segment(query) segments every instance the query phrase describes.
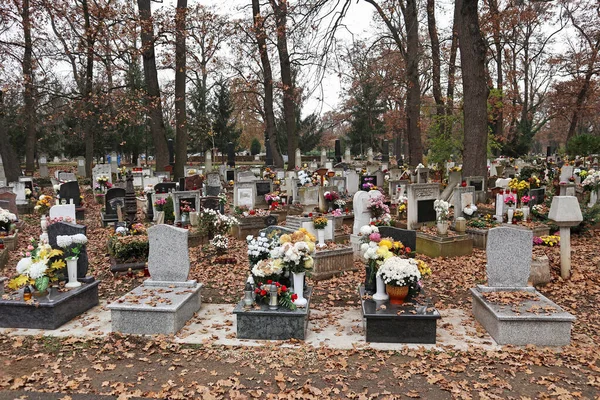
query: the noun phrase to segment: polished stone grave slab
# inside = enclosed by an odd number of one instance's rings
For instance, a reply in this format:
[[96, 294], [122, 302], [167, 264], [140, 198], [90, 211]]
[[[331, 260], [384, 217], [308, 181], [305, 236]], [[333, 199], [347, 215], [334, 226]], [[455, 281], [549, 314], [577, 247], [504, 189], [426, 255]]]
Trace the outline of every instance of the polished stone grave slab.
[[473, 250], [473, 240], [466, 235], [446, 236], [435, 236], [422, 232], [418, 232], [416, 240], [416, 252], [433, 258], [438, 257], [456, 257], [470, 255]]
[[[561, 346], [570, 344], [572, 324], [576, 318], [536, 290], [532, 287], [520, 288], [497, 288], [478, 285], [478, 288], [471, 288], [473, 313], [476, 319], [494, 339], [500, 345], [508, 344], [519, 345], [533, 344], [540, 346]], [[514, 304], [501, 304], [488, 301], [484, 298], [484, 293], [501, 292], [524, 292], [532, 294], [532, 299], [526, 299]]]
[[366, 336], [366, 342], [395, 343], [411, 343], [436, 344], [437, 320], [442, 318], [436, 308], [428, 307], [426, 300], [422, 305], [416, 302], [394, 305], [387, 301], [375, 301], [365, 297], [366, 293], [362, 284], [359, 289], [361, 298], [363, 319]]
[[283, 340], [294, 339], [304, 340], [306, 337], [310, 308], [310, 301], [312, 293], [312, 288], [308, 287], [304, 292], [304, 296], [308, 301], [306, 307], [293, 310], [286, 309], [280, 306], [277, 310], [269, 310], [268, 304], [260, 303], [258, 307], [245, 310], [243, 300], [238, 303], [233, 312], [235, 314], [237, 322], [237, 339]]
[[80, 287], [64, 292], [55, 292], [54, 288], [48, 296], [40, 297], [28, 302], [22, 301], [22, 290], [12, 295], [5, 295], [0, 301], [0, 327], [13, 328], [56, 329], [81, 314], [99, 304], [98, 293], [99, 280], [88, 283], [83, 283]]
[[201, 285], [193, 281], [189, 281], [191, 285], [185, 286], [180, 283], [178, 287], [154, 286], [147, 281], [141, 285], [107, 306], [111, 311], [112, 331], [130, 334], [176, 334], [201, 307]]

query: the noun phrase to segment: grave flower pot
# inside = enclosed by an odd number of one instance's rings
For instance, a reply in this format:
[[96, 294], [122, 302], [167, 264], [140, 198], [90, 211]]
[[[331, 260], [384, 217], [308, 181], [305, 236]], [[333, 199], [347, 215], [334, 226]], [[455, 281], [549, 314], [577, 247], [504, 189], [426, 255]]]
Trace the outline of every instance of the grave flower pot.
[[391, 304], [403, 304], [409, 292], [409, 286], [395, 286], [386, 284], [386, 290], [389, 296], [389, 300]]
[[443, 236], [447, 235], [448, 230], [449, 226], [449, 221], [445, 220], [441, 221], [437, 221], [437, 228], [438, 234]]
[[104, 204], [105, 200], [105, 194], [101, 193], [95, 193], [95, 200], [97, 204]]

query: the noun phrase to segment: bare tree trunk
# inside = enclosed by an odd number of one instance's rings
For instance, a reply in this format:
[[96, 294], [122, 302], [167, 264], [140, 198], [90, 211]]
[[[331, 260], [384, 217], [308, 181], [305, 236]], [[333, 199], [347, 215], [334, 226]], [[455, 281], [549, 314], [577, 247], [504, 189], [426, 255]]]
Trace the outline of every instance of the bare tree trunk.
[[175, 67], [175, 85], [176, 139], [175, 164], [175, 175], [177, 178], [184, 177], [184, 169], [187, 159], [187, 146], [188, 140], [186, 110], [186, 28], [187, 0], [178, 0], [177, 4], [175, 20], [176, 38]]
[[[574, 109], [572, 115], [566, 140], [566, 144], [572, 137], [576, 136], [576, 129], [579, 122], [580, 117], [583, 105], [588, 95], [588, 92], [590, 88], [591, 79], [594, 74], [593, 63], [590, 63], [590, 67], [587, 72], [582, 86], [578, 93]], [[596, 59], [595, 55], [593, 58]]]
[[31, 23], [30, 10], [30, 0], [23, 0], [22, 9], [22, 20], [24, 39], [24, 52], [22, 64], [24, 87], [24, 112], [25, 110], [24, 120], [26, 136], [26, 171], [35, 171], [35, 154], [37, 138], [36, 135], [36, 116], [34, 100], [33, 70], [32, 51]]
[[148, 116], [150, 121], [150, 127], [153, 139], [155, 151], [156, 170], [161, 172], [169, 163], [169, 154], [167, 144], [165, 127], [163, 117], [160, 90], [157, 74], [157, 70], [154, 46], [154, 37], [153, 24], [151, 12], [151, 0], [137, 0], [139, 10], [141, 27], [141, 40], [143, 52], [143, 64], [147, 95]]
[[460, 7], [461, 21], [459, 31], [459, 42], [463, 81], [464, 99], [464, 141], [463, 164], [463, 176], [487, 176], [487, 166], [486, 162], [487, 150], [487, 100], [489, 91], [486, 80], [485, 64], [486, 46], [480, 30], [478, 18], [477, 0], [456, 0], [456, 7]]
[[421, 139], [420, 120], [420, 110], [421, 100], [419, 74], [418, 66], [419, 62], [419, 46], [417, 5], [416, 0], [407, 0], [406, 5], [406, 9], [403, 13], [406, 27], [407, 27], [407, 48], [406, 55], [408, 86], [407, 91], [407, 98], [406, 109], [409, 146], [409, 164], [415, 166], [422, 162], [423, 152], [423, 148]]
[[[436, 115], [440, 116], [444, 115], [444, 102], [442, 97], [441, 84], [441, 70], [440, 51], [440, 47], [435, 18], [435, 0], [427, 0], [427, 10], [428, 30], [431, 44], [432, 62], [433, 93], [433, 94], [437, 107]], [[441, 132], [443, 132], [445, 128], [441, 127]]]
[[[458, 7], [455, 7], [452, 34], [452, 38], [450, 50], [448, 72], [447, 96], [446, 109], [446, 116], [449, 117], [454, 114], [454, 94], [455, 84], [456, 62], [457, 51], [459, 38], [458, 31], [460, 23], [460, 11]], [[447, 133], [451, 133], [452, 125], [447, 123], [446, 127]]]
[[86, 44], [86, 66], [85, 83], [83, 97], [84, 106], [86, 111], [82, 126], [84, 127], [85, 156], [86, 176], [92, 178], [92, 168], [94, 152], [94, 130], [90, 121], [93, 106], [91, 100], [93, 85], [93, 73], [94, 51], [94, 37], [91, 31], [90, 14], [87, 0], [83, 0], [82, 5], [84, 17]]
[[[284, 164], [282, 156], [277, 145], [275, 122], [273, 99], [273, 80], [271, 67], [267, 49], [266, 36], [264, 25], [264, 21], [260, 14], [260, 4], [259, 0], [252, 0], [254, 26], [255, 34], [260, 55], [263, 73], [264, 95], [265, 131], [266, 138], [269, 138], [269, 144], [273, 158], [274, 166], [278, 168], [283, 168]], [[293, 162], [291, 165], [295, 165]]]
[[277, 47], [279, 56], [282, 82], [283, 86], [283, 106], [287, 137], [288, 165], [288, 170], [294, 170], [295, 166], [295, 151], [298, 145], [298, 142], [295, 130], [296, 126], [295, 113], [295, 106], [296, 96], [294, 83], [292, 79], [291, 65], [289, 55], [287, 41], [287, 0], [280, 0], [278, 5], [277, 0], [269, 0], [275, 14], [275, 20], [277, 31]]
[[16, 182], [21, 173], [18, 157], [10, 141], [5, 125], [4, 116], [5, 116], [4, 112], [3, 91], [0, 90], [0, 156], [2, 159], [4, 171], [7, 181], [6, 183], [11, 182]]
[[[489, 0], [489, 4], [492, 17], [492, 25], [493, 29], [492, 32], [494, 44], [496, 52], [496, 57], [495, 57], [497, 73], [497, 82], [496, 84], [499, 95], [498, 101], [503, 103], [503, 67], [502, 63], [503, 57], [503, 47], [500, 35], [500, 20], [499, 9], [497, 0]], [[495, 119], [493, 122], [493, 132], [496, 137], [501, 137], [503, 134], [503, 106], [498, 111]]]

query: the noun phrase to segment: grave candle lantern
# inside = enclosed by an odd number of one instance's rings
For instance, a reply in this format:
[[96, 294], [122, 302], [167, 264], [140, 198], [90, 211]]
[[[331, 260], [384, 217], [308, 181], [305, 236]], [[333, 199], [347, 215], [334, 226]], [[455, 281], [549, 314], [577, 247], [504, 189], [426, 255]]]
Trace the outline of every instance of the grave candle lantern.
[[278, 298], [277, 293], [278, 295], [277, 287], [275, 284], [271, 284], [270, 289], [270, 294], [269, 309], [272, 310], [277, 310], [278, 308]]
[[250, 308], [254, 302], [253, 297], [253, 291], [254, 293], [252, 286], [250, 282], [246, 282], [244, 290], [244, 304], [245, 308]]

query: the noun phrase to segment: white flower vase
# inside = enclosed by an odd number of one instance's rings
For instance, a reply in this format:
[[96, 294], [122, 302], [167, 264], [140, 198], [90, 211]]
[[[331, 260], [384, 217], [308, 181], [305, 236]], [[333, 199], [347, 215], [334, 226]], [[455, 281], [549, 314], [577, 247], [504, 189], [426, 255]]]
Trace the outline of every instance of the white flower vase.
[[376, 292], [372, 297], [373, 300], [378, 301], [385, 301], [389, 299], [389, 297], [387, 293], [386, 292], [384, 279], [379, 276], [376, 276]]
[[48, 221], [46, 215], [42, 215], [41, 217], [40, 224], [42, 231], [42, 233], [46, 233], [47, 231]]
[[443, 236], [447, 235], [448, 230], [449, 226], [449, 221], [445, 220], [440, 221], [439, 219], [437, 222], [437, 230], [439, 235]]
[[530, 209], [530, 207], [528, 206], [523, 206], [521, 209], [521, 210], [523, 214], [523, 221], [527, 221], [529, 217]]
[[156, 214], [156, 224], [164, 224], [165, 212], [163, 211], [158, 211]]
[[507, 222], [508, 224], [512, 224], [512, 222], [514, 214], [514, 210], [513, 208], [509, 208], [507, 211]]
[[294, 303], [297, 307], [304, 308], [307, 304], [307, 299], [303, 297], [304, 285], [304, 280], [305, 272], [300, 273], [292, 273], [293, 277], [294, 293], [298, 296]]
[[190, 212], [189, 214], [190, 220], [190, 224], [195, 227], [198, 226], [199, 222], [199, 213], [197, 212]]
[[326, 247], [325, 240], [325, 230], [323, 229], [318, 229], [317, 232], [318, 242], [317, 246], [321, 248]]
[[592, 207], [597, 203], [598, 199], [598, 195], [596, 190], [592, 190], [590, 194], [590, 202], [588, 203], [588, 207]]
[[48, 243], [48, 237], [47, 230], [48, 222], [46, 216], [47, 215], [42, 215], [41, 218], [40, 223], [42, 231], [42, 233], [39, 238], [40, 243]]
[[81, 286], [81, 284], [77, 279], [77, 266], [78, 258], [76, 257], [71, 257], [73, 258], [68, 258], [66, 259], [67, 263], [67, 267], [68, 275], [69, 280], [65, 287], [70, 288], [75, 288]]

